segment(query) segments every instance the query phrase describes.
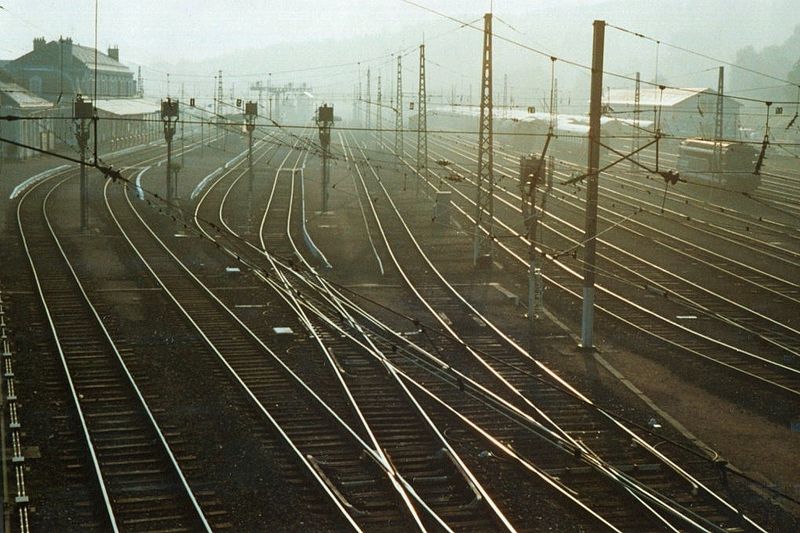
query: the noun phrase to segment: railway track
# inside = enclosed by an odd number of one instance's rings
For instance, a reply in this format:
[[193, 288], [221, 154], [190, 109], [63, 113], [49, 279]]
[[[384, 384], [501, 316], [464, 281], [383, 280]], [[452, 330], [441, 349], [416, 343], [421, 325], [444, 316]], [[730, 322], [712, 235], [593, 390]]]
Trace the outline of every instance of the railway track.
[[95, 510], [79, 527], [100, 530], [144, 530], [160, 527], [182, 530], [210, 529], [197, 497], [190, 488], [177, 458], [180, 454], [170, 442], [136, 383], [126, 362], [129, 354], [125, 346], [114, 342], [76, 273], [57, 231], [57, 223], [49, 209], [48, 201], [68, 177], [54, 183], [52, 179], [27, 191], [17, 206], [18, 226], [34, 278], [34, 282], [51, 330], [82, 430], [86, 458], [96, 476], [95, 501], [75, 501], [76, 506], [88, 505]]
[[[383, 383], [366, 381], [367, 376], [374, 378], [382, 374], [382, 368], [373, 361], [368, 373], [367, 364], [371, 359], [347, 349], [340, 340], [330, 352], [336, 354], [336, 364], [346, 376], [360, 376], [363, 383], [354, 389], [353, 393], [356, 400], [367, 401], [368, 420], [376, 424], [375, 434], [387, 439], [386, 449], [395, 465], [402, 460], [398, 469], [403, 472], [410, 468], [406, 477], [414, 484], [415, 490], [425, 501], [432, 501], [431, 506], [449, 524], [454, 523], [464, 527], [487, 527], [474, 520], [475, 507], [469, 504], [486, 497], [474, 490], [456, 491], [454, 483], [463, 473], [453, 468], [453, 461], [448, 459], [453, 452], [442, 454], [442, 443], [434, 443], [421, 448], [417, 446], [408, 447], [410, 443], [419, 442], [425, 432], [415, 427], [413, 432], [408, 412], [397, 411], [400, 397], [393, 400]], [[276, 184], [270, 192], [270, 205], [278, 196], [287, 200], [288, 205], [292, 205], [292, 194], [283, 194]], [[291, 189], [292, 180], [284, 180], [284, 186]], [[322, 340], [336, 341], [328, 333]], [[212, 208], [209, 212], [223, 212], [223, 208]], [[398, 427], [397, 420], [405, 420], [406, 424]], [[227, 199], [230, 189], [220, 196]], [[296, 176], [296, 172], [287, 172], [289, 176]], [[286, 211], [276, 210], [284, 216]], [[275, 176], [280, 177], [282, 173], [278, 171]], [[293, 256], [297, 258], [296, 249]], [[389, 406], [394, 407], [387, 412]], [[418, 482], [423, 488], [417, 487]], [[326, 346], [332, 346], [327, 341]]]
[[[383, 450], [388, 461], [409, 484], [410, 490], [429, 506], [441, 522], [428, 525], [459, 529], [491, 529], [511, 526], [486, 493], [467, 470], [439, 431], [419, 410], [405, 388], [367, 348], [355, 342], [317, 317], [304, 312], [299, 326], [312, 333], [318, 349], [325, 352], [332, 367], [337, 368], [343, 379], [343, 387], [351, 404], [358, 407], [359, 416], [363, 417], [365, 428], [374, 440], [375, 449]], [[314, 271], [308, 261], [321, 256], [317, 251], [305, 258], [293, 235], [302, 233], [302, 223], [297, 216], [302, 216], [305, 200], [302, 194], [301, 166], [297, 162], [287, 168], [279, 168], [275, 173], [259, 228], [258, 244], [276, 257], [301, 261], [309, 271]], [[206, 197], [203, 201], [211, 206], [220, 205], [219, 209], [207, 209], [207, 213], [217, 212], [223, 214], [234, 196], [231, 192], [238, 185], [234, 179], [226, 188], [220, 183], [216, 199]], [[296, 309], [301, 306], [292, 298], [294, 287], [288, 283], [282, 286], [284, 297]], [[295, 358], [288, 358], [287, 364], [295, 366], [298, 373], [304, 369]], [[234, 231], [222, 216], [219, 221], [234, 235]], [[308, 346], [309, 353], [315, 351], [313, 346]], [[229, 214], [236, 212], [232, 205]]]
[[[429, 269], [435, 271], [432, 264], [426, 263], [427, 259], [420, 261], [411, 259], [407, 261], [413, 266], [406, 266], [414, 272], [413, 278], [420, 277], [411, 287], [422, 300], [434, 302], [430, 307], [431, 314], [436, 317], [442, 318], [442, 326], [446, 328], [451, 324], [457, 324], [459, 328], [471, 333], [462, 334], [462, 338], [468, 347], [480, 350], [483, 356], [488, 358], [499, 364], [503, 370], [508, 371], [518, 365], [530, 364], [531, 360], [525, 360], [517, 354], [509, 354], [509, 339], [495, 336], [498, 332], [491, 334], [485, 332], [481, 334], [473, 333], [477, 330], [474, 326], [476, 317], [480, 317], [481, 321], [485, 319], [472, 310], [472, 314], [463, 312], [465, 301], [459, 301], [451, 294], [447, 295], [448, 290], [452, 292], [452, 287], [442, 290], [441, 279], [435, 282], [431, 279], [429, 273], [427, 279], [423, 273]], [[398, 223], [385, 214], [378, 218], [385, 220], [382, 226], [394, 229], [385, 231], [393, 236], [388, 238], [382, 229], [385, 243], [402, 241], [398, 232], [402, 233], [405, 224], [402, 220]], [[571, 420], [574, 425], [572, 426], [576, 432], [585, 431], [587, 426], [594, 428], [588, 419], [576, 420], [575, 405], [564, 409], [563, 420]], [[531, 376], [526, 376], [524, 374], [513, 376], [518, 383], [522, 383], [525, 390], [542, 389], [536, 386], [542, 384], [535, 379], [530, 380]], [[608, 443], [608, 453], [617, 452], [625, 447], [610, 439]], [[457, 355], [453, 355], [446, 361], [457, 360], [463, 360], [463, 351], [464, 345], [460, 343]], [[375, 198], [376, 191], [369, 191], [366, 198]], [[417, 246], [405, 245], [404, 249], [413, 249]], [[380, 182], [378, 175], [371, 169], [375, 179]], [[360, 160], [366, 159], [365, 155], [361, 153]], [[529, 404], [524, 407], [528, 409], [535, 406]], [[426, 265], [415, 269], [413, 265]], [[408, 231], [404, 239], [411, 237]], [[624, 439], [630, 439], [630, 435], [626, 435]], [[597, 437], [602, 442], [604, 437]], [[559, 408], [553, 407], [554, 412]], [[375, 205], [381, 203], [373, 201]], [[387, 198], [390, 203], [392, 198]], [[464, 412], [460, 408], [458, 412]], [[595, 502], [603, 500], [599, 498]], [[512, 347], [511, 352], [515, 352]], [[545, 415], [544, 420], [548, 420]], [[441, 346], [437, 349], [442, 350]]]
[[[413, 254], [393, 262], [447, 335], [418, 343], [361, 309], [317, 273], [321, 253], [302, 250], [293, 237], [305, 233], [302, 188], [303, 154], [289, 149], [276, 170], [262, 221], [236, 211], [250, 195], [242, 162], [223, 173], [206, 190], [195, 207], [194, 224], [229, 255], [225, 261], [212, 247], [189, 237], [192, 220], [156, 201], [148, 202], [174, 219], [172, 224], [133, 196], [140, 191], [104, 185], [104, 201], [109, 219], [153, 287], [180, 322], [171, 327], [196, 338], [197, 358], [212, 359], [223, 390], [240, 396], [268, 430], [257, 434], [263, 445], [280, 451], [288, 481], [302, 492], [318, 524], [359, 529], [485, 529], [525, 527], [509, 517], [525, 516], [527, 501], [514, 494], [521, 487], [544, 503], [556, 496], [570, 512], [564, 523], [632, 530], [655, 530], [664, 527], [725, 528], [758, 527], [717, 495], [708, 484], [687, 474], [646, 443], [645, 435], [620, 427], [541, 365], [530, 371], [531, 359], [447, 285], [418, 246], [375, 169], [354, 162], [367, 157], [349, 152], [359, 179], [354, 182], [376, 250], [389, 265], [390, 249], [418, 250], [428, 267], [414, 268]], [[117, 357], [117, 376], [127, 374], [135, 395], [110, 386], [111, 367], [77, 368], [80, 379], [101, 379], [102, 387], [80, 382], [97, 396], [74, 399], [108, 406], [126, 415], [124, 426], [143, 439], [150, 419], [166, 456], [176, 458], [172, 466], [194, 507], [182, 518], [177, 496], [148, 495], [128, 500], [109, 497], [108, 523], [120, 516], [121, 529], [237, 527], [213, 489], [191, 490], [200, 477], [193, 447], [185, 447], [178, 432], [159, 432], [157, 420], [169, 420], [169, 402], [136, 418], [133, 409], [116, 403], [136, 397], [148, 404], [135, 382], [148, 379], [125, 367], [136, 359], [107, 313], [114, 310], [82, 286], [62, 298], [68, 275], [46, 272], [39, 292], [45, 305], [51, 305], [58, 324], [50, 322], [53, 332], [95, 322], [99, 330], [77, 332], [93, 347], [106, 343]], [[119, 465], [126, 475], [167, 475], [170, 464], [144, 454]], [[68, 233], [75, 228], [57, 223], [51, 238], [63, 234], [62, 264], [80, 255], [80, 244]], [[304, 334], [281, 337], [271, 328], [289, 324]], [[98, 424], [110, 415], [89, 411], [84, 427]], [[242, 276], [220, 275], [226, 263], [241, 266]], [[270, 309], [269, 320], [244, 310], [264, 305]], [[97, 460], [97, 475], [112, 477], [111, 465]], [[78, 340], [66, 338], [65, 369]], [[89, 275], [68, 266], [77, 284]], [[136, 490], [149, 486], [144, 477], [130, 480]], [[86, 525], [103, 530], [101, 518], [93, 517]], [[486, 361], [453, 365], [453, 361], [477, 357]], [[138, 463], [156, 466], [144, 472], [130, 470]], [[148, 454], [156, 454], [159, 440], [151, 437]], [[85, 312], [74, 312], [82, 292]], [[238, 219], [239, 235], [225, 219]], [[124, 489], [109, 481], [110, 495]], [[44, 183], [26, 194], [44, 194]], [[187, 522], [194, 511], [201, 526]], [[706, 474], [713, 483], [717, 472], [710, 468]], [[36, 228], [33, 213], [25, 226]], [[30, 229], [30, 243], [41, 237]], [[109, 387], [109, 397], [95, 392]], [[180, 485], [163, 481], [157, 487]], [[378, 196], [387, 200], [375, 208]], [[69, 323], [70, 312], [80, 321]]]
[[[722, 299], [717, 299], [714, 305], [719, 306], [710, 315], [724, 323], [746, 333], [745, 339], [751, 343], [749, 349], [740, 349], [741, 334], [729, 333], [729, 342], [720, 342], [711, 335], [663, 316], [662, 305], [669, 303], [677, 304], [672, 308], [675, 315], [693, 314], [708, 311], [708, 291], [703, 290], [698, 297], [697, 284], [691, 285], [691, 292], [682, 294], [673, 288], [676, 282], [664, 279], [664, 271], [649, 263], [650, 276], [644, 276], [642, 271], [648, 262], [635, 257], [635, 266], [631, 266], [631, 254], [616, 248], [626, 258], [616, 259], [605, 271], [599, 266], [600, 274], [609, 276], [598, 289], [607, 297], [598, 301], [598, 306], [621, 321], [663, 341], [793, 394], [799, 394], [798, 372], [795, 367], [797, 336], [790, 327], [765, 320], [764, 325], [750, 328], [750, 322], [754, 316], [763, 315], [740, 304], [724, 302], [724, 312], [719, 312]], [[518, 197], [502, 183], [496, 188], [500, 201], [495, 203], [497, 211], [510, 214], [496, 215], [497, 223], [503, 231], [513, 235], [518, 233], [516, 223], [510, 223], [509, 219], [521, 220]], [[579, 297], [580, 267], [571, 267], [562, 260], [551, 261], [559, 269], [546, 269], [545, 273], [551, 282], [565, 289], [575, 297]], [[729, 261], [737, 269], [727, 275], [739, 277], [734, 282], [741, 284], [744, 280], [753, 289], [776, 291], [774, 277], [761, 283], [752, 279], [758, 271], [741, 263]], [[517, 261], [527, 266], [527, 239], [522, 237], [497, 243], [499, 247], [509, 251]], [[557, 238], [563, 243], [560, 250], [577, 248], [580, 241], [580, 228], [571, 225], [567, 234], [556, 226], [548, 239]], [[639, 303], [643, 289], [653, 291], [662, 296], [672, 295], [675, 302], [660, 302], [654, 311]], [[459, 187], [446, 182], [457, 195], [457, 200], [467, 207], [461, 209], [465, 216], [471, 211], [471, 198]], [[795, 291], [790, 281], [777, 278], [783, 291], [779, 298], [791, 300]], [[683, 244], [671, 248], [680, 248], [678, 254], [700, 262]], [[778, 354], [771, 357], [764, 357], [765, 347], [775, 348], [774, 343], [778, 344]], [[513, 175], [508, 167], [500, 168], [508, 179]], [[608, 221], [613, 226], [622, 216], [617, 214]], [[635, 290], [631, 293], [628, 280], [640, 280], [634, 284]], [[576, 200], [572, 204], [573, 215], [580, 207]], [[659, 232], [657, 244], [664, 238], [664, 232]], [[622, 285], [614, 284], [614, 280], [625, 280]], [[548, 207], [558, 200], [553, 197]], [[784, 316], [783, 320], [789, 322], [792, 318]], [[602, 238], [598, 241], [606, 245], [607, 241]], [[742, 307], [748, 312], [743, 318]], [[547, 219], [543, 226], [549, 229]], [[475, 184], [467, 178], [466, 183]]]
[[[108, 509], [105, 516], [101, 490], [92, 490], [92, 477], [75, 475], [79, 469], [92, 470], [90, 466], [82, 467], [87, 446], [80, 439], [80, 430], [72, 437], [62, 428], [59, 432], [67, 473], [76, 509], [61, 522], [83, 530], [210, 530], [230, 529], [241, 520], [232, 511], [237, 507], [235, 496], [241, 489], [233, 482], [231, 464], [237, 462], [237, 451], [222, 459], [217, 451], [248, 444], [247, 434], [232, 442], [228, 436], [209, 430], [205, 417], [193, 423], [191, 414], [195, 400], [204, 392], [183, 384], [166, 384], [172, 394], [163, 397], [164, 385], [170, 380], [159, 373], [176, 371], [168, 368], [174, 359], [180, 359], [182, 349], [160, 344], [180, 334], [183, 324], [171, 324], [163, 331], [157, 348], [137, 339], [135, 347], [127, 343], [125, 327], [120, 327], [118, 317], [131, 314], [107, 295], [126, 292], [148, 300], [148, 312], [160, 309], [146, 281], [136, 289], [148, 276], [131, 276], [131, 282], [124, 281], [113, 261], [106, 271], [94, 269], [87, 257], [97, 258], [98, 252], [88, 243], [104, 239], [108, 234], [100, 206], [93, 207], [101, 237], [81, 235], [65, 213], [72, 191], [67, 190], [71, 177], [52, 178], [39, 188], [49, 187], [55, 179], [62, 179], [50, 203], [41, 210], [52, 219], [53, 239], [58, 238], [64, 246], [46, 246], [57, 254], [60, 249], [75, 265], [70, 268], [92, 313], [78, 312], [83, 303], [68, 291], [65, 277], [57, 278], [59, 286], [43, 285], [57, 280], [43, 279], [42, 292], [51, 311], [50, 325], [67, 338], [64, 351], [76, 373], [75, 388], [81, 403], [87, 402], [84, 428], [91, 433], [97, 459], [94, 472], [103, 476], [101, 488], [106, 487]], [[191, 490], [185, 499], [197, 498], [196, 521], [192, 522], [181, 507], [181, 485], [170, 477], [169, 466], [156, 456], [160, 440], [148, 434], [148, 428], [142, 426], [142, 415], [133, 407], [123, 405], [132, 394], [113, 372], [113, 361], [103, 361], [100, 342], [91, 329], [92, 323], [97, 325], [125, 371], [140, 400], [144, 398], [158, 422], [156, 429], [167, 440]], [[229, 407], [209, 398], [202, 404], [210, 409], [218, 408], [221, 417]], [[58, 271], [48, 268], [59, 264], [49, 255], [44, 276], [55, 276]], [[117, 249], [120, 264], [130, 266], [124, 250]], [[158, 363], [158, 352], [169, 356], [170, 364]], [[227, 413], [225, 427], [236, 418], [236, 413]], [[191, 382], [203, 382], [203, 377], [193, 376]], [[35, 525], [43, 518], [36, 513]], [[223, 493], [217, 492], [220, 487], [227, 487]], [[134, 195], [142, 191], [133, 187]]]
[[[781, 174], [774, 171], [761, 170], [761, 183], [757, 189], [750, 193], [731, 193], [713, 186], [694, 185], [692, 195], [679, 192], [682, 187], [674, 187], [667, 197], [676, 197], [685, 203], [696, 204], [701, 199], [700, 205], [708, 205], [707, 214], [712, 215], [728, 212], [733, 213], [732, 221], [743, 230], [752, 228], [756, 236], [760, 227], [767, 231], [765, 235], [789, 235], [796, 239], [796, 220], [800, 212], [797, 207], [800, 202], [800, 180], [785, 173]], [[675, 169], [678, 155], [662, 148], [659, 155], [659, 160], [664, 167]], [[640, 152], [640, 160], [652, 168], [656, 166], [655, 150], [647, 149]], [[724, 228], [727, 225], [723, 222], [720, 226]]]

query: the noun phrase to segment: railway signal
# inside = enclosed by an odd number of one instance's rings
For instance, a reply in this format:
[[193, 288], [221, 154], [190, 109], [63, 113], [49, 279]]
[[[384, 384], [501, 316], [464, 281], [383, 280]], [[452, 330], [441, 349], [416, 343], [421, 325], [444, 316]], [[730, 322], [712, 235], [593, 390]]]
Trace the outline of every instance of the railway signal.
[[319, 129], [319, 139], [322, 146], [322, 213], [328, 212], [329, 186], [329, 163], [330, 129], [334, 122], [334, 107], [325, 104], [318, 108], [317, 117], [316, 121]]
[[80, 225], [81, 231], [85, 231], [88, 227], [88, 187], [85, 162], [86, 158], [86, 151], [90, 134], [87, 125], [87, 121], [95, 118], [95, 109], [92, 103], [84, 101], [82, 95], [78, 94], [73, 107], [73, 117], [76, 121], [76, 139], [78, 143], [80, 151]]
[[249, 178], [249, 188], [251, 192], [253, 189], [253, 162], [252, 158], [253, 138], [253, 132], [255, 128], [255, 122], [258, 115], [258, 104], [249, 100], [245, 105], [244, 113], [246, 125], [246, 129], [248, 133], [248, 156]]
[[[538, 184], [544, 181], [545, 170], [544, 155], [540, 157], [531, 154], [520, 158], [520, 166], [519, 185], [522, 198], [522, 213], [529, 240], [528, 314], [530, 333], [534, 334], [536, 321], [543, 313], [543, 285], [541, 269], [535, 247], [538, 228], [539, 214], [536, 209], [536, 189]], [[545, 192], [549, 192], [552, 181], [548, 180], [548, 187]], [[544, 198], [541, 206], [544, 207]]]
[[166, 186], [167, 184], [167, 200], [169, 204], [177, 198], [177, 169], [175, 169], [175, 176], [173, 176], [173, 166], [171, 161], [172, 141], [176, 128], [176, 124], [179, 118], [179, 102], [170, 98], [161, 101], [161, 118], [164, 129], [164, 134], [167, 145]]

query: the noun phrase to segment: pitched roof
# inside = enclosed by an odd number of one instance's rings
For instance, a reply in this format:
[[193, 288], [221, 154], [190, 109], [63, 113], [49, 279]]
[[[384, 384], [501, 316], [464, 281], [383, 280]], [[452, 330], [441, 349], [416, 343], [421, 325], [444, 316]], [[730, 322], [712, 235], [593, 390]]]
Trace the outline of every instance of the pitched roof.
[[142, 98], [120, 98], [118, 99], [99, 99], [94, 103], [97, 109], [120, 116], [146, 114], [160, 111], [160, 101]]
[[[493, 118], [500, 121], [508, 120], [520, 123], [524, 122], [537, 123], [541, 125], [548, 125], [551, 118], [550, 114], [546, 112], [538, 112], [530, 113], [522, 109], [502, 109], [493, 111]], [[589, 129], [589, 115], [557, 114], [554, 126], [557, 131], [586, 134]], [[476, 106], [458, 106], [454, 107], [442, 105], [440, 106], [430, 106], [429, 115], [469, 117], [479, 117], [480, 109]], [[634, 126], [634, 120], [615, 117], [602, 116], [600, 120], [602, 126], [614, 124], [629, 126]], [[642, 128], [652, 127], [653, 121], [641, 119], [637, 125]]]
[[0, 93], [3, 93], [7, 98], [11, 100], [21, 109], [42, 109], [52, 107], [52, 103], [37, 96], [14, 82], [10, 76], [0, 71]]
[[[107, 55], [98, 51], [97, 56], [97, 60], [98, 70], [114, 71], [119, 72], [131, 72], [130, 69], [123, 64]], [[72, 55], [79, 61], [87, 65], [88, 68], [93, 69], [95, 60], [95, 49], [74, 44], [72, 46]]]
[[[658, 87], [652, 86], [646, 86], [641, 89], [640, 94], [640, 106], [645, 107], [654, 107], [661, 106], [666, 108], [675, 106], [693, 97], [701, 95], [715, 97], [717, 93], [711, 89], [707, 88], [665, 88], [662, 92]], [[613, 107], [615, 105], [626, 105], [631, 106], [635, 105], [635, 89], [611, 89], [609, 94], [604, 99], [604, 103]], [[739, 105], [736, 101], [726, 97], [725, 101], [726, 105], [730, 102]]]
[[[55, 40], [49, 42], [42, 48], [33, 50], [17, 58], [9, 63], [14, 64], [24, 63], [32, 58], [38, 57], [42, 54], [49, 54], [49, 52], [43, 52], [43, 50], [50, 49], [58, 50], [62, 43], [65, 45], [71, 45], [72, 57], [79, 62], [85, 64], [87, 68], [94, 69], [95, 59], [95, 49], [74, 43], [68, 39], [63, 41]], [[108, 71], [122, 73], [132, 73], [127, 66], [98, 50], [97, 55], [97, 66], [99, 71]]]

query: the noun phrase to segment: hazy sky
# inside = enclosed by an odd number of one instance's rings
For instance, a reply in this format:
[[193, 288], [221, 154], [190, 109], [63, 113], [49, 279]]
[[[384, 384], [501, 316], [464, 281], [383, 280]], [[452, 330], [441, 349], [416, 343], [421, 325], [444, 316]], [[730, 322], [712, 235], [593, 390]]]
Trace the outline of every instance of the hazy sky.
[[[398, 0], [99, 0], [98, 48], [105, 50], [109, 44], [119, 44], [122, 56], [138, 63], [168, 62], [172, 60], [199, 59], [220, 55], [221, 51], [245, 50], [282, 42], [315, 40], [387, 33], [402, 28], [441, 22], [436, 16]], [[50, 40], [64, 34], [85, 45], [93, 45], [95, 0], [0, 0], [0, 53], [4, 58], [15, 57], [30, 50], [33, 37], [41, 35]], [[720, 21], [704, 21], [690, 15], [682, 18], [677, 28], [669, 17], [674, 2], [667, 0], [494, 0], [494, 14], [513, 24], [524, 13], [535, 13], [542, 17], [542, 24], [555, 24], [576, 14], [602, 17], [608, 8], [618, 13], [620, 6], [624, 6], [625, 23], [637, 24], [640, 29], [670, 35], [682, 30], [727, 32]], [[719, 18], [731, 20], [728, 31], [734, 35], [743, 33], [747, 43], [762, 46], [787, 31], [790, 22], [798, 23], [798, 9], [776, 16], [770, 27], [753, 28], [737, 23], [737, 18], [748, 20], [747, 10], [752, 7], [756, 22], [764, 18], [764, 11], [781, 4], [791, 6], [791, 2], [776, 0], [729, 0], [727, 12]], [[447, 13], [474, 19], [489, 9], [490, 2], [483, 0], [417, 0], [422, 4]], [[670, 21], [660, 26], [657, 22], [666, 16]], [[703, 6], [705, 0], [696, 0], [693, 4]], [[535, 35], [527, 35], [527, 39], [536, 42]]]
[[[448, 90], [453, 83], [466, 93], [479, 81], [481, 34], [470, 29], [456, 31], [458, 24], [399, 0], [100, 0], [97, 42], [103, 52], [110, 45], [119, 45], [122, 63], [145, 66], [146, 88], [163, 90], [165, 72], [171, 72], [174, 79], [192, 80], [190, 73], [202, 74], [209, 93], [217, 68], [229, 73], [271, 72], [358, 61], [418, 45], [425, 30], [428, 40], [445, 31], [453, 34], [428, 46], [433, 89]], [[589, 64], [591, 56], [591, 20], [597, 18], [730, 61], [739, 49], [752, 44], [757, 49], [784, 42], [800, 20], [799, 0], [494, 0], [495, 32], [562, 57]], [[43, 36], [48, 40], [69, 36], [82, 45], [94, 46], [95, 0], [0, 0], [0, 58], [13, 59], [31, 50], [33, 37]], [[517, 95], [524, 90], [538, 91], [548, 83], [549, 60], [496, 40], [495, 49], [496, 77], [507, 73]], [[607, 35], [606, 68], [628, 74], [638, 70], [652, 79], [656, 54], [652, 44], [611, 30]], [[688, 86], [713, 86], [716, 64], [663, 48], [660, 57], [662, 73], [671, 81]], [[488, 0], [414, 0], [420, 4], [467, 21], [477, 20], [491, 7]], [[317, 86], [340, 84], [339, 90], [350, 91], [357, 73], [355, 68], [299, 74], [294, 81], [307, 81]], [[586, 72], [561, 66], [559, 74], [563, 87], [585, 86]], [[392, 66], [384, 60], [384, 80], [392, 79]], [[413, 60], [407, 63], [409, 86], [413, 80]], [[239, 86], [244, 86], [256, 78], [239, 76]], [[274, 47], [281, 43], [297, 43], [292, 47]], [[326, 40], [324, 47], [309, 44]]]
[[[227, 49], [247, 49], [281, 42], [307, 40], [380, 33], [393, 30], [398, 24], [411, 25], [431, 19], [425, 12], [396, 0], [167, 0], [99, 0], [99, 20], [98, 43], [101, 50], [115, 42], [140, 63], [149, 58], [168, 60], [167, 49], [181, 58], [199, 58], [219, 54], [221, 46]], [[17, 55], [30, 50], [32, 36], [41, 34], [50, 39], [67, 34], [83, 44], [91, 45], [94, 41], [94, 0], [0, 0], [6, 12], [0, 10], [1, 46], [5, 55]], [[488, 9], [489, 2], [467, 2], [455, 0], [438, 0], [428, 4], [449, 13], [480, 12]], [[523, 0], [497, 0], [496, 5], [511, 10], [518, 10], [531, 3]]]

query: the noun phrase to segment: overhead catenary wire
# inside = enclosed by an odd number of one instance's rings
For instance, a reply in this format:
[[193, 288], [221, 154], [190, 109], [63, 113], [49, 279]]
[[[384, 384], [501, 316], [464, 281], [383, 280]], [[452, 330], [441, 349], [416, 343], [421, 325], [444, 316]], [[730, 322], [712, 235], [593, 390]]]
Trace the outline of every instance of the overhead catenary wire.
[[[417, 45], [402, 48], [399, 52], [391, 52], [358, 60], [332, 64], [318, 65], [307, 67], [247, 73], [230, 73], [225, 76], [230, 79], [249, 78], [255, 78], [269, 76], [278, 76], [288, 74], [295, 74], [307, 72], [323, 71], [338, 68], [372, 64], [399, 55], [403, 57], [416, 53]], [[142, 63], [132, 62], [130, 63], [152, 72], [164, 75], [170, 74], [171, 77], [200, 80], [212, 80], [215, 74], [185, 74], [168, 72]], [[426, 38], [427, 42], [434, 41], [463, 28], [465, 25], [454, 28], [450, 28]], [[481, 20], [479, 18], [469, 22], [471, 24]]]
[[[10, 121], [63, 120], [73, 120], [73, 117], [55, 116], [48, 116], [32, 117], [20, 115], [0, 115], [0, 120]], [[494, 136], [507, 137], [528, 137], [535, 138], [548, 136], [548, 132], [530, 132], [510, 131], [508, 132], [495, 132]], [[445, 135], [475, 135], [478, 131], [466, 130], [439, 129], [435, 130], [428, 129], [429, 133]], [[98, 123], [107, 120], [134, 122], [160, 122], [159, 119], [120, 117], [98, 117]], [[257, 128], [303, 129], [310, 127], [305, 124], [258, 124]], [[353, 126], [338, 126], [335, 128], [345, 131], [371, 131], [378, 132], [377, 128], [372, 128]], [[693, 136], [679, 135], [662, 133], [662, 140], [684, 140], [694, 138]], [[604, 134], [603, 139], [609, 139], [628, 140], [636, 138], [634, 134], [618, 134], [605, 136]], [[229, 115], [219, 115], [228, 121], [224, 125], [231, 127], [241, 127], [246, 126], [246, 121], [227, 120]], [[218, 125], [207, 120], [184, 120], [185, 125]], [[587, 136], [579, 134], [559, 133], [557, 137], [565, 139], [583, 139]], [[795, 142], [784, 141], [780, 142], [771, 142], [770, 146], [800, 146], [800, 141]], [[742, 144], [761, 145], [763, 141], [757, 140], [736, 141]], [[405, 128], [404, 132], [412, 132], [417, 130]], [[225, 105], [236, 107], [226, 103]]]
[[703, 52], [701, 52], [646, 35], [642, 33], [618, 26], [610, 23], [606, 23], [607, 27], [656, 43], [693, 55], [721, 64], [725, 65], [763, 77], [782, 82], [787, 85], [800, 87], [798, 83], [747, 67], [743, 66], [739, 64], [717, 58]]
[[[682, 444], [656, 433], [652, 429], [627, 419], [623, 416], [590, 402], [587, 403], [584, 399], [559, 384], [546, 380], [542, 377], [514, 365], [502, 359], [496, 359], [498, 363], [508, 366], [533, 378], [547, 386], [558, 390], [562, 393], [568, 395], [594, 409], [620, 421], [631, 425], [646, 433], [668, 442], [700, 458], [716, 463], [715, 461], [695, 450], [689, 448]], [[111, 171], [111, 168], [89, 163], [89, 166], [97, 168], [116, 181], [117, 178], [127, 187], [137, 187], [129, 178], [125, 178], [117, 171]], [[419, 327], [447, 337], [447, 333], [443, 332], [416, 319], [390, 310], [396, 314], [410, 320]], [[764, 484], [750, 478], [743, 473], [731, 468], [726, 464], [720, 466], [733, 474], [757, 483], [763, 486]], [[263, 276], [268, 276], [267, 272], [250, 262], [240, 258], [240, 263], [249, 269], [261, 272]], [[797, 501], [773, 487], [765, 486], [770, 492], [792, 501]], [[166, 203], [164, 198], [146, 189], [145, 194], [151, 196], [158, 202]], [[200, 220], [221, 233], [223, 229], [211, 221]], [[333, 284], [342, 290], [355, 294], [361, 298], [370, 299], [345, 287]], [[497, 358], [475, 347], [476, 351], [493, 359]], [[231, 240], [244, 240], [237, 236], [225, 235]], [[55, 156], [67, 159], [59, 154], [49, 153]], [[80, 162], [79, 160], [72, 158], [72, 162]], [[48, 153], [44, 150], [37, 150], [41, 152]], [[379, 302], [373, 301], [377, 306]], [[188, 229], [193, 229], [185, 224]], [[214, 244], [219, 245], [214, 240]]]
[[[492, 37], [547, 58], [552, 58], [582, 70], [591, 72], [591, 66], [581, 63], [577, 61], [558, 56], [540, 49], [502, 35], [492, 32]], [[411, 0], [398, 0], [428, 12], [477, 31], [484, 32], [483, 28], [479, 27], [437, 10]], [[603, 70], [603, 74], [612, 77], [628, 81], [635, 82], [635, 78], [629, 75], [619, 73], [607, 70]], [[686, 89], [680, 87], [662, 84], [655, 82], [640, 80], [640, 83], [656, 87], [663, 87], [678, 91]], [[766, 102], [766, 100], [741, 96], [731, 97], [738, 100], [762, 103]], [[772, 102], [778, 104], [794, 104], [797, 102], [793, 101], [778, 101]]]
[[[282, 129], [286, 126], [277, 125], [279, 124], [275, 123], [275, 126]], [[103, 168], [98, 165], [97, 166], [97, 161], [95, 161], [95, 167], [102, 170], [102, 169]], [[95, 57], [96, 59], [96, 54], [97, 48], [95, 45]], [[556, 59], [554, 56], [552, 59], [554, 64]], [[95, 88], [96, 86], [97, 80], [95, 75], [95, 77]], [[97, 155], [95, 152], [95, 159], [97, 159]], [[96, 93], [96, 88], [95, 90], [95, 95]], [[106, 174], [107, 176], [110, 174]]]

